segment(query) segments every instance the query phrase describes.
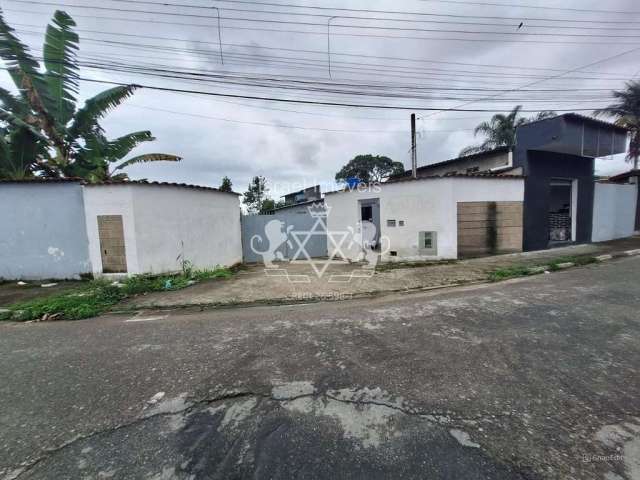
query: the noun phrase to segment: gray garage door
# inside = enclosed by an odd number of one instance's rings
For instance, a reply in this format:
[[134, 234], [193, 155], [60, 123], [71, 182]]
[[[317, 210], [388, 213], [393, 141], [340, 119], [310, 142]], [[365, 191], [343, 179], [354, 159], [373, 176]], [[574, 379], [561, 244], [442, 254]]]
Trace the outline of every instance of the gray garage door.
[[288, 260], [303, 260], [307, 257], [327, 257], [326, 217], [319, 219], [310, 214], [306, 205], [278, 210], [272, 215], [246, 215], [242, 217], [242, 238], [244, 263], [263, 262], [263, 255], [273, 254], [280, 258]]

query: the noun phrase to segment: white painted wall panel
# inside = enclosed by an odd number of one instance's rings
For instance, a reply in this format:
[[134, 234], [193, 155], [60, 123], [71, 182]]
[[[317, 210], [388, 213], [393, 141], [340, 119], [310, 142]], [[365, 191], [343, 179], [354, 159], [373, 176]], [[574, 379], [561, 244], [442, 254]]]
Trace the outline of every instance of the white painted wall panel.
[[638, 184], [618, 184], [596, 183], [594, 197], [592, 241], [596, 242], [631, 236], [634, 232], [636, 205], [638, 197]]
[[149, 273], [156, 273], [180, 270], [180, 266], [178, 258], [181, 254], [197, 268], [212, 268], [217, 265], [228, 266], [241, 262], [242, 256], [239, 197], [235, 195], [218, 192], [170, 186], [138, 185], [134, 189], [135, 234], [136, 234], [138, 266], [140, 272]]
[[122, 215], [127, 269], [128, 273], [140, 273], [137, 253], [134, 210], [133, 205], [133, 185], [88, 185], [83, 188], [84, 196], [87, 234], [89, 241], [89, 255], [94, 276], [102, 276], [102, 260], [101, 256], [97, 216], [102, 215]]
[[97, 215], [122, 215], [123, 221], [128, 274], [177, 272], [182, 268], [178, 257], [182, 254], [197, 268], [212, 268], [217, 265], [229, 266], [242, 261], [239, 198], [235, 195], [212, 191], [162, 185], [138, 185], [90, 185], [85, 187], [85, 208], [90, 257], [94, 274], [98, 276], [102, 275], [102, 266], [97, 221]]
[[[377, 187], [378, 191], [353, 191], [328, 194], [325, 198], [325, 203], [329, 209], [327, 221], [329, 232], [350, 232], [355, 230], [360, 217], [358, 200], [378, 198], [380, 202], [381, 222], [381, 235], [388, 238], [390, 243], [388, 250], [397, 251], [397, 257], [390, 257], [388, 253], [383, 256], [383, 261], [433, 259], [449, 259], [457, 257], [457, 202], [486, 201], [523, 201], [524, 193], [524, 179], [516, 178], [512, 179], [462, 178], [451, 177], [383, 184]], [[429, 256], [421, 255], [418, 248], [418, 235], [420, 231], [437, 231], [437, 255]], [[355, 259], [359, 250], [355, 244], [350, 248], [342, 248], [341, 252], [349, 259]], [[336, 254], [335, 246], [329, 241], [329, 255]], [[387, 220], [396, 220], [396, 227], [387, 227]], [[399, 226], [400, 220], [404, 221], [404, 226]]]

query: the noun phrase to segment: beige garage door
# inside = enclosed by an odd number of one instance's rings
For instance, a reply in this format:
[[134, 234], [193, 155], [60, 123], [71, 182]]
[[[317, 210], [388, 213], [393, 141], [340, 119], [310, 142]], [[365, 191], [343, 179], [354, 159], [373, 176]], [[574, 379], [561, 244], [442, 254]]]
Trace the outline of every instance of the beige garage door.
[[523, 207], [522, 202], [458, 202], [457, 207], [458, 247], [458, 258], [466, 258], [502, 253], [522, 252], [523, 219]]
[[103, 273], [123, 273], [127, 272], [126, 257], [122, 216], [120, 215], [102, 215], [97, 217], [98, 223], [99, 238], [101, 253]]

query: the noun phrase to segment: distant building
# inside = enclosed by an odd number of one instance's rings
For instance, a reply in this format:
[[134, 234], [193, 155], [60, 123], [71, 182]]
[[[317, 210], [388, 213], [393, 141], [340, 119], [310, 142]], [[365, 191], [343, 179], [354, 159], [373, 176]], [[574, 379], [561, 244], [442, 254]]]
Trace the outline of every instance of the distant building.
[[314, 201], [322, 199], [320, 185], [316, 185], [299, 191], [290, 193], [283, 196], [285, 205], [287, 206], [292, 205]]

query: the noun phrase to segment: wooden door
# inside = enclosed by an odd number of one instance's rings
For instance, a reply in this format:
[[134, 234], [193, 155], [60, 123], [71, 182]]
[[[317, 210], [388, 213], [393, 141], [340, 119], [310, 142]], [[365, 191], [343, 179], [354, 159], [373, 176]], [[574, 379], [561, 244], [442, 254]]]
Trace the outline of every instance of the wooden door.
[[101, 215], [97, 217], [103, 273], [127, 273], [126, 256], [122, 215]]

